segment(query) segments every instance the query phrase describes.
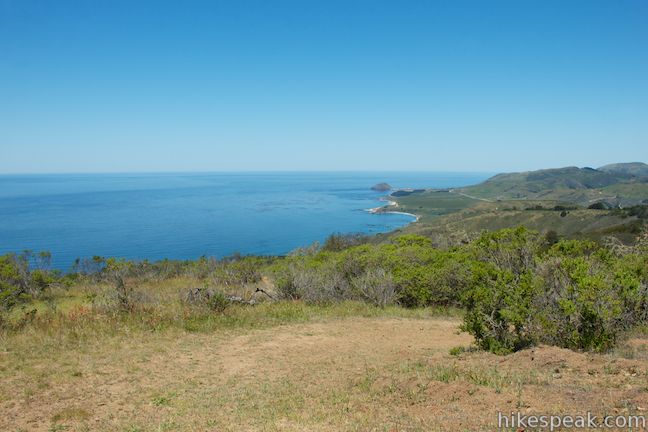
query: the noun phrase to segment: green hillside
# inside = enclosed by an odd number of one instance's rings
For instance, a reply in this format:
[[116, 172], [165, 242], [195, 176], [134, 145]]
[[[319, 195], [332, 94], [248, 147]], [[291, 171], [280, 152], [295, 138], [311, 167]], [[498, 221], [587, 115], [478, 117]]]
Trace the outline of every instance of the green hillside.
[[[504, 228], [523, 226], [545, 234], [551, 231], [555, 232], [558, 236], [568, 238], [586, 238], [598, 240], [605, 236], [613, 236], [627, 243], [631, 243], [640, 231], [642, 222], [633, 217], [623, 217], [611, 211], [580, 209], [564, 211], [556, 211], [547, 209], [539, 210], [517, 207], [511, 202], [502, 202], [506, 207], [497, 207], [493, 204], [481, 203], [471, 208], [454, 214], [441, 217], [426, 224], [412, 225], [411, 231], [445, 241], [449, 239], [462, 240], [461, 235], [468, 239], [483, 231], [494, 231]], [[545, 205], [554, 204], [545, 202]]]
[[[499, 174], [477, 185], [448, 190], [428, 189], [416, 189], [395, 191], [389, 198], [397, 204], [384, 207], [381, 211], [395, 211], [411, 213], [420, 216], [418, 222], [407, 227], [403, 231], [427, 235], [441, 243], [454, 243], [461, 242], [484, 230], [492, 231], [521, 225], [545, 233], [552, 231], [560, 237], [600, 239], [611, 234], [626, 243], [631, 243], [643, 224], [646, 217], [637, 218], [635, 214], [619, 208], [631, 210], [632, 206], [648, 204], [648, 176], [643, 175], [648, 169], [648, 165], [641, 163], [609, 164], [599, 169], [571, 167], [526, 172]], [[598, 209], [589, 207], [596, 203], [605, 203]]]
[[648, 170], [648, 165], [640, 163], [606, 165], [600, 169], [571, 167], [516, 173], [499, 174], [480, 184], [459, 189], [456, 191], [473, 197], [490, 200], [525, 200], [534, 199], [563, 201], [587, 206], [595, 202], [603, 201], [613, 206], [626, 206], [648, 202], [648, 175], [644, 176], [644, 170]]

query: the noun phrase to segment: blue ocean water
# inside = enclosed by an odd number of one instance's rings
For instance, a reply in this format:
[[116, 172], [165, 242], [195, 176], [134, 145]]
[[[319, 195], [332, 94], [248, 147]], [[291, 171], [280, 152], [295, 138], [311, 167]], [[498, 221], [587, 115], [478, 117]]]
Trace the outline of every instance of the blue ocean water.
[[290, 173], [85, 174], [43, 175], [0, 175], [0, 254], [25, 250], [49, 250], [53, 255], [53, 266], [67, 270], [76, 258], [96, 255], [123, 257], [134, 259], [194, 259], [204, 255], [221, 257], [237, 252], [245, 254], [284, 254], [297, 247], [323, 240], [332, 233], [371, 233], [386, 232], [410, 223], [414, 218], [399, 214], [370, 214], [364, 210], [384, 204], [377, 200], [386, 194], [371, 191], [370, 186], [383, 181], [397, 187], [454, 187], [477, 183], [490, 176], [482, 173], [341, 173]]

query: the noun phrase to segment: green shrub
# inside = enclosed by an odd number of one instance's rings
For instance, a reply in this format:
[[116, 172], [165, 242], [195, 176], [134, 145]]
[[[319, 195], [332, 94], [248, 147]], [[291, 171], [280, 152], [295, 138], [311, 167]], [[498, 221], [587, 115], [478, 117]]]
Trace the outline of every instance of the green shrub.
[[473, 279], [463, 298], [463, 303], [467, 310], [462, 328], [473, 335], [481, 348], [497, 353], [507, 353], [535, 344], [543, 343], [574, 349], [604, 351], [612, 348], [623, 334], [635, 326], [648, 322], [648, 256], [640, 251], [619, 257], [591, 242], [571, 240], [558, 242], [548, 250], [538, 249], [537, 234], [521, 229], [485, 234], [471, 246], [479, 264], [473, 265]]
[[393, 279], [397, 303], [409, 307], [422, 307], [432, 305], [458, 305], [463, 291], [469, 282], [470, 276], [470, 266], [465, 264], [471, 259], [464, 251], [448, 251], [434, 248], [430, 239], [416, 235], [397, 236], [391, 243], [376, 245], [365, 245], [345, 250], [338, 258], [339, 269], [346, 278], [351, 279], [372, 270], [381, 269]]
[[364, 234], [359, 233], [345, 234], [336, 233], [329, 236], [325, 241], [322, 247], [322, 251], [337, 252], [356, 246], [364, 244], [369, 242], [370, 237]]
[[0, 256], [0, 305], [6, 310], [11, 308], [20, 301], [28, 298], [26, 291], [26, 285], [22, 281], [17, 264], [13, 255]]
[[461, 346], [454, 346], [456, 347], [452, 347], [449, 351], [449, 354], [452, 356], [458, 356], [468, 351], [469, 350], [465, 347]]
[[608, 206], [603, 202], [597, 202], [588, 206], [588, 209], [599, 210], [607, 210], [608, 208]]
[[216, 312], [224, 312], [231, 303], [229, 299], [221, 292], [214, 292], [207, 300], [206, 305], [212, 310]]
[[507, 269], [502, 269], [490, 263], [483, 263], [474, 265], [472, 286], [466, 292], [463, 299], [466, 312], [462, 329], [468, 332], [474, 336], [479, 347], [489, 351], [502, 354], [525, 348], [533, 343], [532, 335], [528, 331], [528, 325], [532, 315], [531, 304], [533, 293], [537, 288], [536, 281], [530, 271], [515, 273]]
[[376, 269], [371, 269], [362, 275], [352, 280], [352, 285], [361, 297], [370, 303], [383, 308], [393, 303], [396, 295], [396, 288], [392, 276], [383, 269], [378, 268]]
[[0, 308], [6, 310], [10, 309], [15, 306], [32, 298], [40, 296], [50, 285], [60, 280], [60, 275], [56, 272], [49, 271], [49, 265], [51, 258], [50, 252], [42, 252], [35, 254], [30, 251], [25, 251], [20, 254], [7, 254], [0, 257]]
[[534, 300], [535, 317], [533, 330], [537, 341], [568, 348], [602, 351], [610, 348], [616, 343], [616, 339], [625, 328], [623, 317], [623, 293], [613, 281], [613, 269], [596, 255], [569, 257], [571, 256], [549, 257], [540, 264], [537, 271], [541, 275], [543, 287]]
[[233, 256], [224, 259], [218, 262], [213, 264], [213, 268], [209, 276], [215, 284], [227, 286], [238, 285], [244, 285], [259, 282], [262, 276], [259, 270], [264, 263], [264, 259], [257, 257], [248, 257]]
[[288, 299], [300, 299], [308, 303], [328, 303], [336, 301], [358, 299], [359, 295], [354, 290], [349, 277], [344, 275], [337, 261], [329, 259], [316, 259], [299, 257], [291, 260], [276, 273], [277, 277], [275, 284], [280, 297]]
[[[360, 300], [383, 307], [395, 303], [408, 307], [445, 306], [463, 306], [465, 310], [462, 328], [473, 335], [478, 347], [497, 353], [507, 353], [536, 344], [547, 344], [579, 350], [605, 351], [614, 346], [623, 335], [635, 328], [648, 325], [648, 234], [644, 234], [634, 246], [604, 247], [592, 242], [560, 239], [553, 231], [543, 236], [522, 227], [485, 233], [471, 242], [447, 249], [436, 249], [429, 238], [416, 235], [401, 235], [383, 243], [368, 242], [360, 236], [332, 236], [322, 249], [317, 244], [280, 258], [234, 256], [220, 260], [204, 257], [195, 261], [130, 261], [97, 257], [77, 262], [77, 273], [63, 276], [48, 269], [51, 255], [26, 253], [0, 256], [0, 309], [6, 311], [31, 298], [47, 299], [47, 287], [86, 279], [103, 282], [113, 288], [105, 294], [106, 306], [120, 311], [139, 312], [145, 309], [144, 299], [135, 290], [142, 281], [180, 276], [199, 279], [206, 286], [240, 286], [261, 281], [262, 273], [270, 270], [278, 298], [321, 304]], [[222, 313], [231, 303], [221, 292], [207, 288], [192, 288], [185, 302], [199, 305], [205, 320], [217, 319], [208, 309]], [[136, 318], [136, 313], [114, 315]]]

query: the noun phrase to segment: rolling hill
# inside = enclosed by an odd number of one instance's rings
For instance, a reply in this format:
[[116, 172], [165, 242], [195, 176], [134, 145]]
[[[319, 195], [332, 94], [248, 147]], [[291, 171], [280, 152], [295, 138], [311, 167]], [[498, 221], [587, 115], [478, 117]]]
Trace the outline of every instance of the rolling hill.
[[[572, 167], [515, 173], [498, 174], [477, 185], [454, 189], [416, 189], [395, 191], [391, 195], [394, 205], [383, 207], [383, 212], [396, 211], [417, 214], [419, 218], [418, 222], [396, 232], [407, 232], [427, 235], [440, 245], [461, 242], [485, 230], [495, 230], [522, 225], [544, 233], [553, 231], [562, 237], [600, 239], [611, 235], [630, 245], [642, 228], [645, 219], [614, 207], [630, 207], [648, 202], [648, 165], [641, 163], [609, 164], [597, 169]], [[607, 205], [588, 208], [599, 201]]]
[[632, 163], [623, 163], [611, 164], [600, 167], [598, 170], [610, 173], [625, 174], [633, 175], [639, 177], [644, 176], [648, 176], [648, 164], [640, 162], [634, 162]]
[[586, 206], [596, 202], [605, 202], [612, 206], [624, 206], [648, 203], [648, 165], [641, 163], [623, 163], [607, 165], [596, 169], [587, 167], [583, 168], [570, 167], [515, 173], [498, 174], [479, 184], [456, 190], [464, 194], [478, 198], [493, 200], [516, 200], [535, 199], [562, 201]]

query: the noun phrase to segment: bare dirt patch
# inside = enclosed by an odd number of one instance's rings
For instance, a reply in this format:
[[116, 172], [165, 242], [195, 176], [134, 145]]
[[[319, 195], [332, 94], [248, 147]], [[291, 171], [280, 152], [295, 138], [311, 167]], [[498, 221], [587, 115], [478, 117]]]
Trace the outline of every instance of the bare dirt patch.
[[[18, 367], [1, 360], [3, 383], [0, 399], [0, 430], [156, 431], [289, 430], [494, 430], [497, 412], [520, 411], [530, 413], [579, 413], [589, 410], [598, 413], [644, 413], [648, 405], [648, 359], [575, 353], [547, 346], [502, 357], [480, 352], [470, 352], [451, 357], [450, 347], [471, 345], [471, 337], [457, 333], [459, 320], [447, 318], [417, 319], [374, 318], [353, 318], [323, 322], [288, 325], [242, 333], [197, 334], [174, 332], [131, 337], [59, 352], [50, 359], [27, 359]], [[641, 342], [631, 342], [632, 347], [641, 346]]]

